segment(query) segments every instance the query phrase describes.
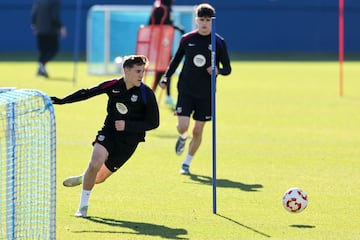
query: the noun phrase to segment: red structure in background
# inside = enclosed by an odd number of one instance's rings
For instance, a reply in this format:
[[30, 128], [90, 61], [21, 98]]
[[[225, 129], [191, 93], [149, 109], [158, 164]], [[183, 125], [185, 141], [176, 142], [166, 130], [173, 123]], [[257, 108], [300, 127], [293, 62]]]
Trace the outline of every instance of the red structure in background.
[[[149, 64], [147, 68], [147, 72], [151, 71], [155, 73], [156, 72], [165, 72], [171, 59], [171, 55], [174, 36], [174, 27], [167, 25], [156, 25], [152, 24], [147, 26], [141, 26], [138, 32], [136, 50], [136, 54], [141, 54], [147, 56], [149, 60]], [[154, 84], [156, 84], [155, 77], [154, 73]], [[152, 88], [154, 89], [157, 87], [153, 86]]]

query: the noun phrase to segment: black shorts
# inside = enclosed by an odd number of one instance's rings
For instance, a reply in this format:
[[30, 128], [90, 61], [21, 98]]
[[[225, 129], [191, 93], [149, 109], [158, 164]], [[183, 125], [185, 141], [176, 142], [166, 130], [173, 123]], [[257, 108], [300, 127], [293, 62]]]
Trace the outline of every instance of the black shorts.
[[133, 154], [138, 146], [138, 143], [129, 143], [120, 139], [118, 139], [114, 133], [108, 133], [104, 131], [99, 131], [93, 144], [98, 143], [105, 147], [109, 154], [108, 158], [104, 164], [111, 172], [115, 172], [122, 167]]
[[188, 116], [190, 117], [192, 113], [193, 115], [193, 119], [199, 121], [211, 121], [212, 117], [211, 100], [211, 98], [199, 98], [184, 94], [179, 94], [178, 97], [176, 108], [176, 112], [175, 112], [177, 116]]

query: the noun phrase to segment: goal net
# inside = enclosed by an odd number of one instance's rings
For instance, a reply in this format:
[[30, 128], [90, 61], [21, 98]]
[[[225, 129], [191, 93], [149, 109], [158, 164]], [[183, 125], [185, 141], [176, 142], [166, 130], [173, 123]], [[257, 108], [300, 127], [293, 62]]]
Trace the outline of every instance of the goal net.
[[0, 239], [56, 239], [56, 148], [55, 119], [53, 106], [49, 97], [37, 90], [25, 89], [0, 89]]
[[[114, 61], [116, 57], [121, 56], [131, 55], [135, 54], [137, 45], [137, 37], [140, 27], [148, 24], [151, 12], [153, 6], [125, 5], [95, 5], [89, 10], [87, 18], [87, 48], [86, 52], [87, 58], [88, 73], [98, 75], [115, 74], [119, 72]], [[173, 6], [172, 11], [173, 21], [175, 25], [182, 26], [187, 32], [195, 29], [194, 17], [194, 6]], [[182, 34], [175, 30], [172, 50], [174, 54], [179, 42]]]

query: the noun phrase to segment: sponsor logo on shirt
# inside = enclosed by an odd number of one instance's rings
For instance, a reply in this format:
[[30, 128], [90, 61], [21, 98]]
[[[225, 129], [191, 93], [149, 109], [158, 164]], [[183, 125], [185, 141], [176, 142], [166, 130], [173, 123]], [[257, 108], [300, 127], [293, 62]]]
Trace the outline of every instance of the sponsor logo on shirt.
[[198, 54], [194, 56], [193, 61], [194, 65], [197, 67], [202, 67], [204, 66], [206, 62], [206, 58], [202, 55], [200, 54]]
[[125, 104], [117, 102], [116, 105], [116, 109], [117, 109], [119, 113], [124, 114], [126, 114], [128, 111], [128, 109]]

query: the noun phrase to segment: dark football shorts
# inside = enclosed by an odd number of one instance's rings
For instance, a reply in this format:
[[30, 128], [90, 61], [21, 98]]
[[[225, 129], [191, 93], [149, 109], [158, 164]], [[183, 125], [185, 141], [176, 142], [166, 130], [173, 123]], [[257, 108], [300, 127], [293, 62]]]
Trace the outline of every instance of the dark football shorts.
[[113, 133], [108, 133], [104, 131], [99, 131], [93, 144], [98, 143], [105, 147], [107, 150], [109, 154], [108, 159], [104, 162], [105, 166], [112, 172], [115, 172], [122, 167], [133, 154], [135, 151], [138, 145], [138, 143], [130, 143], [117, 139], [115, 134]]
[[199, 121], [211, 121], [212, 116], [211, 111], [212, 111], [211, 106], [211, 98], [199, 98], [184, 94], [179, 94], [175, 112], [177, 116], [188, 116], [190, 117], [192, 113], [193, 115], [193, 119]]

